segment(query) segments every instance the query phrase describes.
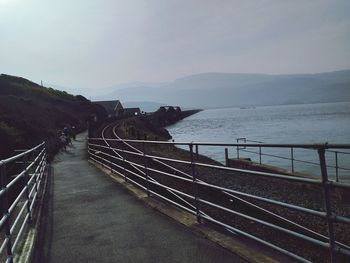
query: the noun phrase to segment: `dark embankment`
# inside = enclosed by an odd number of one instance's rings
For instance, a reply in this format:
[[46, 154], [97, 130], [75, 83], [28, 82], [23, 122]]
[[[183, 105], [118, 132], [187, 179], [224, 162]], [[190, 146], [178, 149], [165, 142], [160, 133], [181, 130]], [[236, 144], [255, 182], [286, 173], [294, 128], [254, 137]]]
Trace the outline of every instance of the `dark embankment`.
[[54, 152], [58, 145], [57, 134], [58, 130], [62, 130], [65, 125], [73, 125], [80, 131], [86, 129], [88, 119], [96, 116], [103, 119], [106, 114], [105, 110], [101, 107], [92, 103], [82, 96], [74, 96], [64, 92], [50, 88], [46, 88], [23, 78], [6, 75], [0, 75], [0, 159], [3, 159], [14, 154], [14, 149], [23, 149], [32, 147], [44, 140], [48, 141], [50, 145], [50, 151]]

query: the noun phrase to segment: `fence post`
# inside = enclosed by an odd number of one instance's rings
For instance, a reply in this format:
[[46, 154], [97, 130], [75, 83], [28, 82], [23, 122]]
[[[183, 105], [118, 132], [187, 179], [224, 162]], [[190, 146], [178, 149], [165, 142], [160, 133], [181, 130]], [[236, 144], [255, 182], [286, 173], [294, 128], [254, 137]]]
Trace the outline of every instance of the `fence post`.
[[196, 156], [196, 160], [200, 159], [199, 158], [199, 151], [198, 147], [199, 149], [198, 144], [196, 144], [195, 147]]
[[[237, 152], [237, 159], [239, 159], [239, 150], [240, 150], [238, 145], [237, 146], [236, 148]], [[239, 143], [239, 139], [236, 139], [237, 143], [237, 145]]]
[[335, 151], [335, 159], [336, 173], [336, 182], [339, 182], [339, 174], [337, 173], [339, 173], [338, 158], [338, 153], [339, 152]]
[[125, 174], [126, 169], [125, 165], [126, 167], [126, 161], [124, 149], [122, 149], [123, 157], [122, 155], [123, 161], [123, 170], [125, 183], [127, 183], [128, 182], [126, 172]]
[[330, 246], [329, 250], [330, 254], [330, 259], [332, 263], [335, 262], [334, 247], [335, 247], [334, 232], [332, 218], [331, 202], [330, 201], [331, 196], [329, 186], [330, 186], [328, 178], [326, 162], [325, 157], [325, 149], [323, 148], [319, 148], [318, 151], [319, 158], [322, 178], [322, 184], [324, 192], [324, 202], [325, 206], [327, 223], [328, 227], [329, 242]]
[[[40, 160], [39, 158], [38, 163], [38, 172], [36, 173], [34, 173], [35, 179], [35, 190], [37, 194], [35, 202], [36, 201], [40, 198], [40, 191], [39, 184], [40, 176], [42, 175], [43, 171], [42, 167], [44, 164], [45, 163], [39, 164], [41, 163], [42, 159]], [[45, 152], [43, 156], [42, 158], [44, 158], [45, 154]], [[40, 168], [39, 166], [40, 165]]]
[[43, 147], [43, 151], [44, 149], [43, 155], [41, 159], [38, 163], [39, 164], [43, 161], [40, 168], [39, 169], [39, 174], [36, 175], [37, 177], [36, 176], [37, 196], [38, 201], [41, 197], [40, 189], [41, 190], [39, 183], [40, 181], [40, 185], [42, 183], [44, 175], [43, 177], [43, 174], [47, 171], [45, 171], [47, 164], [47, 146], [46, 148], [47, 143], [46, 141]]
[[[39, 176], [40, 176], [42, 171], [41, 164], [42, 159], [39, 158], [37, 162], [38, 164], [38, 168], [36, 168], [33, 175], [35, 178], [34, 183], [36, 195], [36, 199], [39, 199], [39, 190], [38, 186], [39, 180]], [[40, 151], [40, 147], [38, 151], [38, 152], [34, 158], [35, 159], [38, 155], [39, 157]], [[44, 158], [45, 154], [45, 152], [44, 151], [42, 158]], [[35, 171], [37, 170], [38, 172]], [[35, 201], [37, 200], [32, 200]]]
[[196, 177], [195, 167], [194, 162], [193, 144], [191, 144], [193, 143], [189, 144], [191, 160], [191, 170], [193, 182], [193, 191], [195, 199], [195, 205], [197, 218], [197, 222], [200, 223], [201, 221], [199, 210], [198, 193], [198, 187]]
[[291, 159], [292, 173], [294, 173], [294, 149], [295, 148], [291, 147]]
[[144, 162], [144, 166], [146, 182], [146, 188], [147, 196], [150, 197], [149, 186], [148, 169], [147, 170], [148, 164], [148, 160], [146, 156], [146, 151], [145, 142], [142, 142], [143, 154]]
[[228, 167], [229, 167], [229, 161], [228, 152], [228, 148], [225, 148], [225, 166]]
[[[107, 167], [109, 166], [110, 169], [110, 173], [113, 174], [113, 170], [112, 165], [111, 163], [107, 164], [109, 163], [106, 163]], [[113, 151], [111, 145], [108, 143], [107, 142], [108, 148], [113, 154]]]
[[259, 163], [261, 166], [262, 162], [262, 149], [260, 145], [259, 147]]
[[4, 224], [6, 239], [8, 240], [7, 245], [7, 257], [10, 263], [14, 262], [13, 261], [12, 246], [11, 239], [10, 226], [9, 221], [10, 217], [9, 213], [8, 192], [7, 186], [6, 188], [7, 182], [6, 166], [7, 165], [3, 164], [0, 167], [0, 188], [5, 191], [1, 199], [1, 204], [0, 202], [1, 208], [0, 206], [3, 217], [6, 217], [5, 226]]
[[25, 171], [24, 176], [24, 181], [26, 189], [25, 194], [25, 198], [27, 202], [27, 213], [29, 214], [29, 218], [28, 222], [30, 222], [32, 217], [30, 208], [31, 204], [30, 205], [29, 188], [29, 183], [28, 185], [29, 179], [29, 170], [28, 172], [27, 168], [29, 165], [28, 157], [26, 154], [24, 157], [24, 167]]

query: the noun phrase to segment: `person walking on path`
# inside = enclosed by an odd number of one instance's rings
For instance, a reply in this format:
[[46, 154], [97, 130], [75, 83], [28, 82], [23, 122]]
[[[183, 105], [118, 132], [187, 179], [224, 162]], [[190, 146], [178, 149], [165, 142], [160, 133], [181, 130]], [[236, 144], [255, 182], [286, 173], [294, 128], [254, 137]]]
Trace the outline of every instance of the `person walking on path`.
[[66, 135], [67, 145], [72, 145], [71, 134], [71, 130], [69, 126], [65, 126], [63, 130], [65, 137]]
[[64, 133], [62, 132], [59, 138], [61, 146], [65, 151], [67, 151], [66, 147], [67, 143], [67, 139]]

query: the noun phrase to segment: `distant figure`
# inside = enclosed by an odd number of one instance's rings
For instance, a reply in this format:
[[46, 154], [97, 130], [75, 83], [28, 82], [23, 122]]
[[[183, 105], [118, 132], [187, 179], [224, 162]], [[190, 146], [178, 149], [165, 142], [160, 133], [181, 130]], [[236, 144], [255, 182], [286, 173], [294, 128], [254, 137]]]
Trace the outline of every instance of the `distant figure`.
[[76, 140], [76, 131], [75, 126], [72, 126], [71, 131], [73, 139]]
[[63, 147], [66, 152], [67, 139], [64, 133], [62, 132], [59, 138], [62, 149]]
[[66, 125], [63, 129], [64, 136], [65, 134], [67, 137], [68, 133], [68, 128]]
[[63, 130], [63, 132], [66, 137], [67, 144], [70, 145], [68, 144], [72, 145], [71, 136], [71, 128], [70, 130], [69, 126], [65, 126]]

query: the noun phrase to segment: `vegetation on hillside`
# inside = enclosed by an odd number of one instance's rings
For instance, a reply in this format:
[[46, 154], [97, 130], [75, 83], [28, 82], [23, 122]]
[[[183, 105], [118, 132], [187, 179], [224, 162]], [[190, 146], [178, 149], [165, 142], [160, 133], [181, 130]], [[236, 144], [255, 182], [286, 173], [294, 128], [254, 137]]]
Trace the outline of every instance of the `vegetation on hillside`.
[[50, 88], [43, 87], [26, 79], [2, 74], [0, 77], [0, 159], [8, 157], [14, 154], [14, 149], [23, 149], [32, 147], [44, 140], [50, 143], [54, 149], [57, 144], [57, 131], [62, 130], [65, 125], [74, 125], [80, 131], [86, 128], [88, 119], [94, 116], [101, 118], [105, 117], [105, 110], [101, 107], [92, 103], [82, 96], [74, 96], [65, 92]]

